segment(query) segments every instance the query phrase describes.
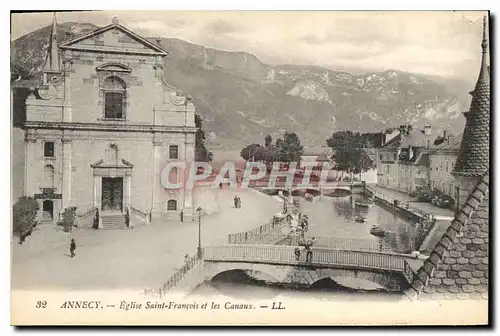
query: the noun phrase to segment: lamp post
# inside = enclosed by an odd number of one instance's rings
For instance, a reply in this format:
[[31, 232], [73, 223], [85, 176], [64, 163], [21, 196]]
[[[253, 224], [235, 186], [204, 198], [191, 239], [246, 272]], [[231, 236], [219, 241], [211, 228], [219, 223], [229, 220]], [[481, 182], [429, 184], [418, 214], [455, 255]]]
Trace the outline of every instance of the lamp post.
[[200, 259], [202, 256], [201, 239], [201, 216], [203, 209], [200, 207], [199, 206], [196, 210], [199, 214], [199, 224], [198, 237], [198, 241], [197, 254]]

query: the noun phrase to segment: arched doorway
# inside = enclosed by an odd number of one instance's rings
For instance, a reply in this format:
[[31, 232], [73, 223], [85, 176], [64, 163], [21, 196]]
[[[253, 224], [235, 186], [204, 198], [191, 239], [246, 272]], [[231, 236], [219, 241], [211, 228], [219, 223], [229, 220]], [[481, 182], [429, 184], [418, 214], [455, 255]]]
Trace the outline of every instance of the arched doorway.
[[54, 210], [54, 202], [51, 200], [44, 200], [42, 206], [42, 220], [45, 221], [52, 221], [54, 217], [53, 218]]

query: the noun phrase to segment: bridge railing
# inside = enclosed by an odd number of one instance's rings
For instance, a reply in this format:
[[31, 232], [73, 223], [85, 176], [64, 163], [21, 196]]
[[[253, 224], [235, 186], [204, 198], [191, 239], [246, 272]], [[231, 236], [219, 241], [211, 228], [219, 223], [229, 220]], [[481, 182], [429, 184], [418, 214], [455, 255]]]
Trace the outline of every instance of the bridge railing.
[[[384, 252], [388, 252], [392, 251], [391, 248], [381, 241], [379, 240], [375, 240], [351, 238], [323, 237], [319, 237], [315, 236], [314, 247], [326, 248], [344, 250], [367, 251]], [[285, 245], [298, 246], [301, 238], [295, 235], [275, 234], [269, 236], [269, 241], [281, 243], [280, 245]]]
[[163, 297], [166, 293], [176, 286], [188, 273], [191, 270], [197, 265], [202, 263], [203, 259], [199, 258], [198, 253], [193, 256], [188, 258], [180, 269], [170, 277], [164, 285], [158, 288], [150, 289], [145, 289], [145, 294], [151, 294], [155, 296]]
[[[211, 261], [240, 262], [263, 263], [269, 263], [289, 265], [305, 263], [305, 253], [301, 253], [300, 261], [297, 261], [294, 253], [295, 247], [284, 246], [256, 245], [227, 245], [221, 246], [204, 247], [204, 261]], [[318, 248], [312, 248], [312, 259], [308, 264], [320, 266], [337, 266], [363, 268], [403, 272], [407, 271], [406, 261], [404, 257], [395, 255], [365, 251], [356, 251], [334, 250]]]
[[379, 243], [381, 241], [375, 240], [348, 238], [324, 237], [315, 237], [316, 239], [314, 243], [314, 247], [320, 247], [336, 249], [354, 250], [375, 251], [390, 251], [390, 249], [387, 245]]
[[237, 233], [228, 235], [228, 243], [231, 244], [273, 244], [283, 239], [278, 240], [274, 241], [273, 239], [279, 238], [277, 234], [281, 229], [281, 228], [287, 224], [285, 217], [280, 219], [274, 219], [263, 225], [252, 230]]

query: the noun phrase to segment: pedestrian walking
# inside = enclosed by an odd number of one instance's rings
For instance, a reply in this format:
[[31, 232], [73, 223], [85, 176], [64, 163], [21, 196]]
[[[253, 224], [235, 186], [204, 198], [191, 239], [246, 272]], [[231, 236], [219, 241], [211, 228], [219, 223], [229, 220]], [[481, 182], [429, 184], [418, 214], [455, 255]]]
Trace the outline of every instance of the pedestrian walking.
[[241, 199], [238, 195], [237, 197], [237, 200], [238, 208], [241, 208]]
[[75, 256], [76, 244], [74, 239], [71, 239], [70, 247], [70, 251], [71, 257], [72, 258]]
[[234, 196], [234, 200], [233, 198], [234, 203], [234, 207], [237, 208], [238, 206], [237, 201], [238, 203], [237, 196]]

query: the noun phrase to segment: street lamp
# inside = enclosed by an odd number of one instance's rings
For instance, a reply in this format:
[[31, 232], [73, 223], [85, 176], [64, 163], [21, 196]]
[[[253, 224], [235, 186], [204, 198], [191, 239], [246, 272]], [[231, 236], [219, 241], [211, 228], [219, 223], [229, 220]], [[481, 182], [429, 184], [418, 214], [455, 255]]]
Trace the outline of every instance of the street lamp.
[[201, 239], [201, 216], [203, 209], [200, 207], [199, 206], [196, 210], [199, 214], [199, 226], [198, 237], [198, 241], [197, 254], [200, 259], [202, 256]]

